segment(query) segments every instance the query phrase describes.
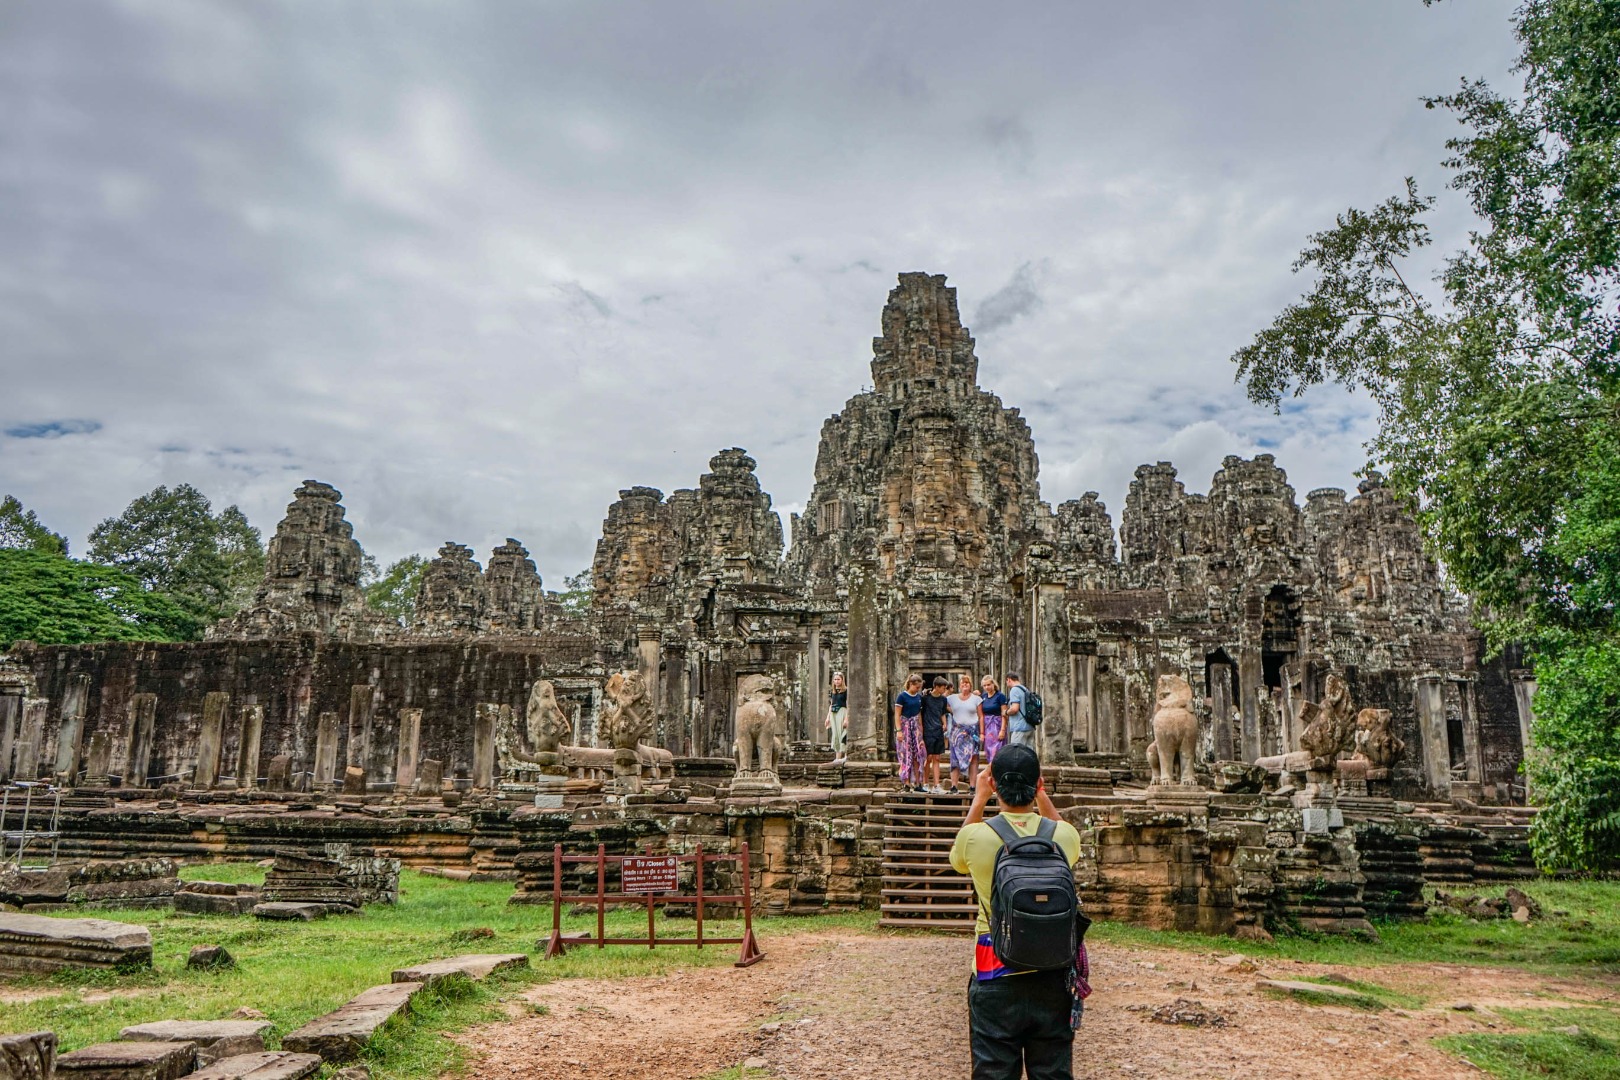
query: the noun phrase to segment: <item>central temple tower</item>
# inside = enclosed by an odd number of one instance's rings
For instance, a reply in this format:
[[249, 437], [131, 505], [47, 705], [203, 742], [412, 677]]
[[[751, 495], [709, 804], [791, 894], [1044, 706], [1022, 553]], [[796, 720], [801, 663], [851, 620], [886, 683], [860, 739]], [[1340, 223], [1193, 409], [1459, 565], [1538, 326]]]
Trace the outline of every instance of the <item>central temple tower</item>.
[[866, 757], [887, 743], [887, 688], [900, 684], [909, 670], [935, 674], [1002, 672], [1023, 662], [1025, 561], [1051, 511], [1040, 502], [1034, 444], [1026, 421], [978, 385], [974, 341], [960, 320], [955, 291], [942, 276], [905, 272], [887, 298], [871, 367], [874, 389], [851, 398], [822, 428], [812, 494], [804, 516], [795, 519], [789, 572], [803, 582], [813, 604], [848, 618], [842, 627], [828, 626], [828, 646], [847, 633], [853, 753]]

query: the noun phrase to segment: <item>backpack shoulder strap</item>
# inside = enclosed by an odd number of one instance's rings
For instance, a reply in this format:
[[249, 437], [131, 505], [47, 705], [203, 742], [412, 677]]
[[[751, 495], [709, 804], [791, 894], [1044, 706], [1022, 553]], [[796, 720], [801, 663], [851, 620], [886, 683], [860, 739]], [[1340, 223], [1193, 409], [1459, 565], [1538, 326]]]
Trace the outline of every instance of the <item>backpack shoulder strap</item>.
[[1042, 817], [1039, 822], [1037, 831], [1035, 835], [1041, 839], [1050, 841], [1054, 840], [1055, 832], [1057, 823], [1050, 819]]
[[985, 823], [999, 836], [1004, 845], [1010, 844], [1021, 838], [1010, 822], [999, 815], [986, 819]]

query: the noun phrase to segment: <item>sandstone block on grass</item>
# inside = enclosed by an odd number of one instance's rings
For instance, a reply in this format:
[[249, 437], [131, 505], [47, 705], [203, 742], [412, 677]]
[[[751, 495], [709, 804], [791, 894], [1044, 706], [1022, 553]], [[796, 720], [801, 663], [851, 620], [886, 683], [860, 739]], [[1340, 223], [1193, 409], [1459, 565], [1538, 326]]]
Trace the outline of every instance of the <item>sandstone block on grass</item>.
[[66, 919], [23, 913], [0, 913], [0, 971], [35, 973], [48, 973], [76, 967], [125, 968], [150, 967], [152, 960], [152, 938], [147, 927], [98, 919]]
[[309, 921], [325, 917], [328, 912], [328, 905], [316, 903], [272, 902], [258, 903], [252, 909], [254, 916], [261, 919], [284, 921]]
[[91, 1046], [57, 1058], [56, 1075], [63, 1080], [176, 1080], [191, 1073], [195, 1065], [196, 1049], [190, 1042], [110, 1042]]
[[51, 1080], [55, 1069], [57, 1038], [53, 1032], [42, 1031], [30, 1033], [0, 1036], [0, 1076], [8, 1080]]
[[303, 1080], [314, 1075], [321, 1068], [322, 1060], [318, 1055], [280, 1051], [265, 1051], [222, 1059], [189, 1076], [187, 1080]]
[[407, 1008], [411, 999], [424, 985], [419, 982], [400, 982], [374, 987], [365, 991], [335, 1011], [313, 1020], [283, 1038], [282, 1049], [319, 1054], [326, 1062], [339, 1063], [353, 1060], [380, 1027]]
[[264, 1039], [273, 1026], [268, 1021], [236, 1020], [203, 1021], [183, 1020], [164, 1020], [126, 1027], [120, 1031], [120, 1040], [155, 1042], [184, 1042], [192, 1044], [197, 1049], [197, 1064], [206, 1065], [223, 1058], [265, 1050]]
[[529, 966], [528, 954], [470, 954], [424, 963], [393, 971], [391, 981], [395, 983], [414, 982], [431, 985], [445, 978], [460, 975], [474, 981], [482, 981], [496, 971]]

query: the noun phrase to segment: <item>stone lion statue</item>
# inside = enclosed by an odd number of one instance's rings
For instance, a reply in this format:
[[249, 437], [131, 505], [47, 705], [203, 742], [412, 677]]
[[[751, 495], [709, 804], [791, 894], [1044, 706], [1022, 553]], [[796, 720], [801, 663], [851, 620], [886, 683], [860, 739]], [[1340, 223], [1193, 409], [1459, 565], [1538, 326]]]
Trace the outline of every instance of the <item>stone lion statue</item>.
[[1386, 770], [1393, 766], [1405, 749], [1405, 743], [1394, 733], [1391, 723], [1391, 711], [1387, 709], [1365, 708], [1357, 712], [1354, 739], [1356, 755], [1366, 760], [1371, 767]]
[[1198, 730], [1197, 716], [1191, 711], [1192, 691], [1186, 679], [1173, 673], [1159, 676], [1156, 686], [1156, 711], [1151, 721], [1155, 738], [1149, 748], [1149, 762], [1155, 784], [1166, 785], [1176, 782], [1176, 762], [1179, 757], [1180, 766], [1179, 779], [1182, 786], [1196, 786], [1194, 763]]
[[1332, 762], [1352, 745], [1356, 730], [1356, 723], [1347, 686], [1343, 679], [1335, 674], [1329, 674], [1326, 679], [1323, 701], [1319, 703], [1305, 703], [1301, 710], [1301, 719], [1308, 721], [1300, 735], [1300, 748], [1311, 755], [1313, 767], [1327, 772], [1333, 768]]
[[603, 708], [601, 729], [613, 749], [634, 751], [653, 730], [654, 716], [650, 698], [643, 677], [637, 671], [622, 671], [614, 674], [608, 679], [604, 689], [605, 704]]
[[735, 748], [739, 775], [752, 772], [754, 757], [757, 749], [760, 773], [775, 775], [776, 755], [786, 747], [786, 724], [775, 703], [778, 690], [776, 681], [771, 675], [755, 674], [744, 677], [739, 689], [741, 700], [735, 712]]

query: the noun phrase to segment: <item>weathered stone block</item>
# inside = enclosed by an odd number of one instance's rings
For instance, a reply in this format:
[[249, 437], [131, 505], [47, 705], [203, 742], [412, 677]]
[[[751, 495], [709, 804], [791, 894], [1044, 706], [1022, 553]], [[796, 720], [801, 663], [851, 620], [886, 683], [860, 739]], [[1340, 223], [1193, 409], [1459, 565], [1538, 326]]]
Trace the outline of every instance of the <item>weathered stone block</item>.
[[282, 1048], [297, 1052], [318, 1054], [325, 1062], [338, 1063], [352, 1060], [382, 1025], [408, 1008], [410, 1001], [423, 985], [418, 982], [400, 982], [374, 987], [362, 993], [335, 1011], [311, 1021], [282, 1039]]
[[0, 1078], [7, 1080], [51, 1080], [55, 1072], [57, 1049], [57, 1037], [53, 1032], [41, 1031], [31, 1033], [0, 1036]]
[[472, 954], [432, 961], [393, 971], [391, 977], [393, 983], [415, 982], [428, 987], [444, 978], [460, 976], [476, 981], [482, 981], [497, 971], [530, 966], [527, 954]]
[[63, 1080], [173, 1080], [191, 1073], [195, 1066], [196, 1048], [189, 1042], [113, 1042], [98, 1044], [58, 1057], [55, 1073]]
[[96, 919], [63, 919], [20, 913], [0, 913], [0, 971], [46, 973], [76, 967], [129, 968], [150, 966], [152, 961], [152, 943], [150, 931], [145, 927]]
[[318, 1055], [293, 1053], [285, 1051], [266, 1051], [222, 1059], [190, 1075], [187, 1080], [303, 1080], [314, 1075], [321, 1068], [322, 1060]]
[[263, 1051], [265, 1037], [273, 1027], [269, 1021], [239, 1020], [197, 1021], [192, 1020], [164, 1020], [126, 1027], [120, 1031], [120, 1040], [137, 1042], [188, 1043], [196, 1048], [198, 1065], [206, 1065], [223, 1058]]

